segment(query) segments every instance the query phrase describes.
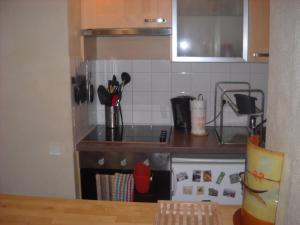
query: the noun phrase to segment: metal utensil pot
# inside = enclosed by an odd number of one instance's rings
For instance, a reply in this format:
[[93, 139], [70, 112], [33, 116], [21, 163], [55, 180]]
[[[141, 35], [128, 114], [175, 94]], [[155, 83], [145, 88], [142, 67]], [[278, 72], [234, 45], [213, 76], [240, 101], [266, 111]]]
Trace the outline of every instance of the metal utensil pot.
[[105, 119], [106, 127], [111, 128], [115, 128], [119, 126], [120, 124], [120, 110], [119, 105], [115, 105], [117, 106], [105, 106]]

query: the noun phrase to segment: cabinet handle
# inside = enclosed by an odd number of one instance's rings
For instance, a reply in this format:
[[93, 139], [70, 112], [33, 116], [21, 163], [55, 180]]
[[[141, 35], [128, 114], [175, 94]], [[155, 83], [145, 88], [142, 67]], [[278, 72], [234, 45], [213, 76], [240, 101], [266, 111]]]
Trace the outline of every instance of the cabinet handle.
[[253, 55], [253, 57], [269, 57], [269, 53], [264, 53], [254, 52]]
[[145, 21], [143, 22], [148, 23], [166, 23], [167, 20], [164, 18], [147, 18], [143, 20]]
[[98, 160], [98, 165], [103, 166], [105, 162], [104, 158], [102, 158]]

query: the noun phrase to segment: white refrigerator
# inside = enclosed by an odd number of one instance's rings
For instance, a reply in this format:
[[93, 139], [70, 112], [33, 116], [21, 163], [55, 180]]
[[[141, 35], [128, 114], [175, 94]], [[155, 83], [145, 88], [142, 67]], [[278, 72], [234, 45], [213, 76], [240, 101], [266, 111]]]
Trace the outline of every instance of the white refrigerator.
[[188, 158], [173, 157], [172, 160], [172, 200], [185, 201], [209, 201], [221, 204], [231, 205], [242, 204], [242, 189], [239, 174], [245, 170], [245, 159], [210, 159]]

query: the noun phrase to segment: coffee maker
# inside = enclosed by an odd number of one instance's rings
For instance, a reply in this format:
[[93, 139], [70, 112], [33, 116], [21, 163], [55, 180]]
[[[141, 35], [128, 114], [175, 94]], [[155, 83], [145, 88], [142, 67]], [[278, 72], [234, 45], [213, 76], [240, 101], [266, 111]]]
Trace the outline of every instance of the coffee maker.
[[191, 117], [190, 104], [190, 100], [196, 99], [194, 97], [188, 96], [179, 96], [171, 99], [172, 110], [173, 114], [174, 127], [175, 129], [179, 129], [190, 130], [191, 128]]

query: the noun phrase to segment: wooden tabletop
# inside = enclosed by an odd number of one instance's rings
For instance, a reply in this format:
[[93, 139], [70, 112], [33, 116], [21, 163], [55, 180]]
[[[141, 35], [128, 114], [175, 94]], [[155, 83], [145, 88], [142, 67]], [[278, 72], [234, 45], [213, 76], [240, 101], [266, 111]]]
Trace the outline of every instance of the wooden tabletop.
[[[7, 225], [133, 225], [137, 224], [142, 225], [153, 225], [158, 204], [156, 203], [119, 202], [88, 200], [77, 200], [26, 196], [4, 195], [0, 194], [0, 224]], [[232, 215], [240, 206], [220, 206], [223, 225], [232, 225]]]

